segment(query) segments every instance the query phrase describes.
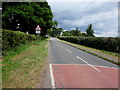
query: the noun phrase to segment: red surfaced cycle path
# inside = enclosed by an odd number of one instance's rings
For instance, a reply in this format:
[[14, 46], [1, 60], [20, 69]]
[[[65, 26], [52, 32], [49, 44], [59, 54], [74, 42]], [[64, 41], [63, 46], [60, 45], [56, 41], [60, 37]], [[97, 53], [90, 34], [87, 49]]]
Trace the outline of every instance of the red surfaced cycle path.
[[54, 82], [51, 82], [54, 84], [55, 88], [118, 88], [118, 69], [114, 68], [107, 67], [97, 66], [93, 66], [96, 68], [100, 70], [100, 72], [91, 67], [87, 65], [68, 65], [53, 64], [51, 65], [52, 71]]

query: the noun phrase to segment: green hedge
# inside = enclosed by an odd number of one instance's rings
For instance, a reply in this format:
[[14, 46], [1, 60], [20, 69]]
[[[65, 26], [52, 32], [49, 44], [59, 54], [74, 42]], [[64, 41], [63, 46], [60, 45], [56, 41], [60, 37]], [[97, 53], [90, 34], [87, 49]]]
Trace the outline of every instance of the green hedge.
[[10, 49], [20, 45], [23, 45], [30, 42], [34, 40], [36, 40], [36, 36], [35, 35], [31, 35], [21, 32], [17, 31], [3, 30], [2, 31], [2, 45], [3, 55], [5, 51], [6, 53], [7, 50], [11, 50]]
[[118, 37], [71, 37], [67, 36], [69, 37], [63, 36], [57, 38], [60, 38], [58, 39], [66, 40], [66, 41], [78, 44], [90, 47], [102, 50], [104, 50], [112, 52], [120, 52], [120, 48], [119, 50], [120, 44], [120, 38]]

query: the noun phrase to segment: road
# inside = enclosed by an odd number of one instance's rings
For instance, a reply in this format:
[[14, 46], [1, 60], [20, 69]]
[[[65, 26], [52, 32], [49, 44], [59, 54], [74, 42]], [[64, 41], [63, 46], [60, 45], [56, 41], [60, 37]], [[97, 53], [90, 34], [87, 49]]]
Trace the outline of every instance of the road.
[[48, 58], [50, 66], [51, 84], [53, 88], [118, 88], [118, 66], [102, 59], [75, 48], [59, 41], [57, 38], [51, 38], [49, 42], [49, 53]]

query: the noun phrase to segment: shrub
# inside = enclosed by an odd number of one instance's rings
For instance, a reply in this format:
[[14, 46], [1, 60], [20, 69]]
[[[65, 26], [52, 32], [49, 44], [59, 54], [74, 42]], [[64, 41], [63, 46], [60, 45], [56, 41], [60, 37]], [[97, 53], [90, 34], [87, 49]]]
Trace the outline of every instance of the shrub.
[[78, 44], [90, 47], [102, 50], [104, 50], [112, 52], [119, 52], [120, 51], [119, 47], [120, 49], [120, 37], [71, 37], [67, 36], [69, 37], [65, 36], [67, 37], [62, 36], [57, 38], [60, 38], [58, 39], [66, 40], [66, 41]]
[[3, 55], [7, 50], [11, 50], [10, 49], [20, 45], [23, 45], [30, 42], [34, 40], [36, 40], [36, 36], [34, 35], [25, 34], [25, 33], [17, 31], [3, 30], [2, 31], [2, 45]]

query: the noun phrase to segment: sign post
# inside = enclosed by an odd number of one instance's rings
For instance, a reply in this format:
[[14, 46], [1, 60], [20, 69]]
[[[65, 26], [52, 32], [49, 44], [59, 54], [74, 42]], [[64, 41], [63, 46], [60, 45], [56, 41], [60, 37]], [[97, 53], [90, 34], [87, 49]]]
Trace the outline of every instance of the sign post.
[[41, 34], [41, 29], [39, 25], [37, 25], [37, 28], [36, 26], [35, 31], [37, 35], [37, 41], [39, 37], [40, 32]]

